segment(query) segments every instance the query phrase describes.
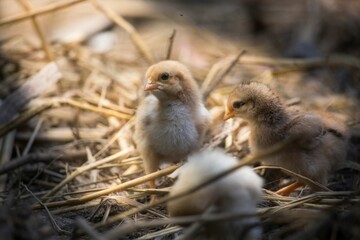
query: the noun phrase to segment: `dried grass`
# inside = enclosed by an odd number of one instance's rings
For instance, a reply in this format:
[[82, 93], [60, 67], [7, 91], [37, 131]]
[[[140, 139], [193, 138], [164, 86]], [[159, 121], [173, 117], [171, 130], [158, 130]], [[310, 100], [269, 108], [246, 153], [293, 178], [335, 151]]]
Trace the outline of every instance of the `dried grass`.
[[[264, 155], [273, 154], [288, 143], [282, 143], [257, 156], [247, 156], [248, 126], [240, 119], [222, 121], [226, 96], [239, 82], [239, 76], [245, 79], [254, 79], [271, 84], [275, 87], [297, 85], [288, 74], [295, 74], [299, 80], [307, 77], [301, 74], [303, 70], [330, 67], [344, 67], [358, 72], [360, 67], [359, 59], [343, 55], [303, 60], [261, 57], [239, 54], [235, 59], [231, 53], [240, 48], [233, 43], [231, 47], [223, 45], [216, 35], [204, 31], [201, 38], [193, 39], [194, 28], [186, 25], [176, 32], [179, 39], [174, 41], [175, 30], [168, 41], [171, 32], [166, 30], [154, 37], [155, 41], [144, 41], [139, 31], [127, 21], [96, 0], [90, 0], [98, 9], [125, 30], [121, 34], [128, 33], [118, 50], [100, 54], [94, 53], [84, 44], [48, 44], [39, 27], [38, 33], [43, 43], [42, 49], [33, 49], [29, 46], [17, 47], [16, 39], [11, 39], [2, 44], [3, 51], [12, 55], [13, 60], [19, 63], [21, 71], [9, 74], [0, 87], [9, 85], [12, 79], [19, 79], [11, 86], [26, 86], [27, 79], [46, 67], [47, 58], [54, 60], [63, 78], [48, 91], [42, 91], [28, 98], [0, 128], [1, 148], [0, 182], [3, 191], [0, 196], [5, 208], [20, 209], [31, 204], [35, 214], [41, 214], [44, 208], [56, 234], [71, 235], [76, 239], [86, 235], [93, 239], [117, 239], [121, 237], [131, 239], [173, 238], [183, 228], [172, 225], [182, 223], [198, 223], [244, 217], [235, 213], [184, 217], [180, 218], [168, 218], [164, 205], [170, 198], [166, 196], [151, 204], [141, 204], [147, 201], [150, 194], [165, 195], [169, 192], [167, 175], [174, 171], [179, 165], [169, 167], [152, 174], [145, 175], [132, 137], [134, 128], [133, 119], [141, 95], [142, 76], [149, 63], [160, 60], [159, 55], [181, 57], [176, 43], [187, 44], [185, 38], [194, 40], [188, 50], [197, 50], [190, 66], [204, 94], [207, 106], [213, 117], [212, 130], [208, 135], [205, 148], [221, 147], [243, 159], [236, 168], [249, 164]], [[301, 239], [305, 237], [323, 236], [323, 230], [341, 236], [345, 234], [340, 219], [347, 219], [355, 224], [360, 220], [353, 210], [358, 208], [360, 199], [359, 188], [354, 187], [355, 191], [332, 191], [309, 194], [306, 189], [289, 197], [277, 196], [268, 185], [264, 191], [264, 201], [258, 209], [265, 230], [264, 239], [276, 239], [286, 237], [290, 239]], [[26, 6], [27, 13], [0, 21], [0, 25], [11, 24], [31, 18], [36, 27], [36, 16], [58, 10], [85, 1], [69, 1], [37, 9]], [[356, 120], [358, 116], [350, 115], [357, 103], [356, 99], [346, 96], [348, 100], [342, 111]], [[163, 181], [158, 189], [147, 189], [144, 183], [158, 177]], [[231, 172], [234, 168], [185, 193], [189, 194]], [[290, 96], [302, 98], [301, 104], [311, 105], [313, 99], [308, 100], [300, 96]], [[326, 90], [317, 94], [332, 97], [333, 92]], [[349, 172], [356, 184], [358, 171]], [[1, 91], [2, 97], [10, 94], [12, 88], [3, 88], [9, 91]], [[289, 104], [300, 104], [299, 99], [290, 99]], [[152, 49], [163, 50], [164, 54], [154, 54]], [[334, 185], [346, 182], [339, 176]], [[360, 237], [357, 231], [351, 228], [353, 236]], [[50, 76], [44, 76], [41, 81], [47, 82]], [[169, 42], [167, 51], [164, 41]], [[193, 232], [188, 232], [186, 236], [191, 237]], [[306, 226], [307, 231], [301, 231]]]

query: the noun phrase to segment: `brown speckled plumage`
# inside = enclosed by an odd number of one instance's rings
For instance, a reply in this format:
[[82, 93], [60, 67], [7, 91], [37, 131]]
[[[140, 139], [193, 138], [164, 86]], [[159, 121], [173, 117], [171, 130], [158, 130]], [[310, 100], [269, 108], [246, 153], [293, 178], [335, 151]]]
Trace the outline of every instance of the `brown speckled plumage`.
[[[334, 115], [328, 112], [314, 111], [304, 111], [299, 108], [293, 107], [287, 107], [275, 92], [265, 85], [260, 83], [253, 82], [248, 84], [243, 84], [238, 87], [230, 94], [227, 104], [227, 118], [235, 116], [243, 118], [250, 124], [251, 130], [249, 142], [251, 151], [254, 152], [268, 148], [279, 141], [283, 141], [291, 137], [296, 138], [295, 142], [274, 156], [263, 159], [262, 162], [267, 165], [273, 165], [283, 167], [297, 173], [316, 181], [322, 184], [326, 184], [330, 173], [342, 166], [346, 158], [346, 150], [348, 138], [348, 131], [346, 125]], [[234, 103], [241, 101], [240, 108], [234, 108]]]

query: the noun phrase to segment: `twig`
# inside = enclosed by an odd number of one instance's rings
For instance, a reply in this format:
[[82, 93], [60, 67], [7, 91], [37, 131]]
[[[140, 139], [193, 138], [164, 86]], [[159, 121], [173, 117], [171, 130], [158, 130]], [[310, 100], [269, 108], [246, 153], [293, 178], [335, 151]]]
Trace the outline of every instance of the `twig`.
[[109, 109], [103, 108], [99, 108], [101, 107], [91, 105], [87, 103], [81, 102], [71, 99], [60, 99], [58, 103], [62, 105], [68, 105], [82, 109], [95, 112], [97, 113], [101, 113], [108, 116], [112, 116], [121, 119], [130, 119], [132, 116], [128, 114], [124, 113], [123, 113]]
[[65, 176], [61, 174], [53, 171], [46, 168], [44, 168], [43, 171], [43, 173], [50, 175], [59, 179], [63, 179], [64, 177]]
[[59, 208], [52, 211], [53, 214], [61, 214], [69, 212], [73, 212], [88, 208], [92, 208], [93, 207], [98, 206], [99, 202], [91, 201], [84, 204], [74, 206]]
[[135, 45], [138, 50], [150, 64], [154, 62], [154, 59], [148, 48], [135, 28], [127, 21], [122, 17], [114, 12], [114, 11], [103, 4], [96, 0], [89, 0], [94, 6], [97, 9], [103, 13], [120, 27], [124, 29], [127, 33], [128, 32], [131, 38]]
[[346, 123], [348, 125], [346, 126], [352, 127], [358, 125], [359, 125], [360, 121], [360, 120], [352, 120], [354, 121], [350, 121]]
[[[49, 44], [42, 29], [41, 28], [35, 16], [30, 16], [31, 20], [37, 34], [38, 34], [39, 38], [42, 43], [42, 46], [49, 62], [53, 60], [53, 57], [51, 53]], [[24, 9], [25, 10], [26, 10], [29, 15], [30, 11], [31, 13], [32, 7], [29, 1], [27, 0], [17, 0]]]
[[264, 213], [264, 217], [268, 217], [272, 215], [276, 214], [282, 211], [286, 211], [292, 208], [294, 208], [300, 205], [305, 205], [310, 202], [320, 202], [324, 200], [324, 198], [329, 197], [339, 197], [344, 196], [347, 198], [343, 199], [334, 199], [337, 201], [329, 202], [324, 202], [327, 203], [331, 203], [330, 207], [326, 206], [325, 205], [325, 209], [330, 210], [328, 209], [332, 209], [336, 206], [339, 206], [340, 204], [345, 202], [349, 200], [351, 196], [355, 196], [359, 193], [357, 192], [351, 192], [346, 191], [342, 192], [316, 192], [312, 194], [299, 199], [296, 199], [284, 205], [274, 208], [268, 210]]
[[74, 195], [87, 193], [92, 192], [93, 192], [105, 189], [105, 187], [100, 187], [98, 188], [93, 188], [82, 190], [75, 191], [73, 192], [68, 192], [61, 195], [60, 197], [70, 196]]
[[109, 216], [112, 206], [111, 204], [106, 204], [105, 207], [105, 212], [104, 214], [101, 222], [104, 223], [106, 222]]
[[23, 123], [27, 121], [33, 117], [46, 110], [54, 106], [54, 103], [50, 102], [48, 102], [41, 105], [36, 106], [26, 111], [20, 115], [16, 117], [12, 120], [1, 126], [0, 127], [0, 137], [7, 133], [16, 128]]
[[[358, 69], [360, 69], [360, 61], [358, 58], [347, 55], [342, 55], [336, 54], [338, 55], [333, 55], [326, 57], [320, 58], [298, 59], [275, 58], [271, 58], [254, 56], [247, 56], [243, 57], [241, 63], [244, 65], [249, 64], [273, 66], [282, 65], [293, 69], [291, 70], [299, 70], [309, 68], [317, 67], [340, 66], [346, 66]], [[276, 74], [276, 71], [273, 73]]]
[[[129, 195], [128, 197], [122, 196], [111, 196], [111, 199], [113, 199], [119, 204], [123, 204], [134, 207], [142, 206], [145, 205], [135, 200], [130, 198], [131, 197], [133, 197], [133, 195]], [[160, 211], [153, 209], [149, 209], [146, 211], [156, 216], [162, 218], [168, 218], [168, 216]], [[127, 190], [127, 191], [131, 188], [125, 190]]]
[[220, 76], [216, 78], [217, 74], [223, 69], [223, 64], [224, 66], [223, 60], [215, 64], [214, 65], [210, 70], [207, 76], [202, 85], [201, 89], [203, 97], [205, 100], [212, 91], [225, 77], [232, 69], [237, 63], [242, 56], [246, 53], [246, 50], [242, 50], [235, 58], [225, 69]]
[[130, 162], [125, 162], [117, 164], [105, 164], [101, 166], [98, 166], [97, 169], [113, 168], [114, 167], [130, 166], [135, 165], [140, 165], [144, 162], [140, 160], [140, 161], [133, 160]]
[[[107, 100], [102, 102], [104, 108], [105, 106], [106, 108], [115, 110], [126, 114], [133, 115], [134, 115], [135, 111], [134, 109], [131, 109], [124, 106], [121, 106], [110, 101]], [[79, 92], [76, 93], [79, 97], [83, 99], [87, 102], [91, 104], [95, 105], [100, 101], [100, 97], [95, 93], [79, 91]], [[112, 79], [116, 78], [115, 74], [111, 73], [110, 74], [108, 70], [99, 69], [99, 72], [103, 74], [108, 75], [108, 77]], [[88, 67], [88, 69], [92, 69], [96, 67]], [[99, 67], [100, 66], [96, 66], [97, 70]]]
[[37, 136], [40, 129], [42, 125], [43, 119], [44, 118], [40, 118], [37, 123], [35, 128], [30, 137], [22, 154], [22, 156], [26, 156], [30, 150], [34, 141], [35, 141], [36, 136]]
[[120, 119], [129, 119], [133, 116], [127, 114], [116, 111], [109, 109], [101, 108], [85, 103], [80, 102], [70, 99], [51, 99], [49, 100], [43, 101], [39, 104], [29, 109], [23, 113], [19, 115], [13, 119], [0, 126], [0, 137], [5, 134], [42, 112], [50, 108], [59, 107], [63, 105], [68, 105], [82, 109], [99, 113], [109, 116], [113, 116]]
[[25, 20], [32, 17], [38, 16], [49, 13], [55, 11], [72, 6], [73, 5], [86, 1], [87, 0], [72, 0], [72, 1], [53, 3], [55, 4], [50, 4], [46, 6], [30, 12], [25, 14], [21, 14], [17, 16], [9, 17], [0, 21], [0, 26], [1, 26], [14, 23]]
[[65, 179], [50, 191], [42, 197], [45, 197], [43, 198], [49, 197], [53, 195], [59, 191], [64, 186], [71, 181], [76, 177], [86, 171], [96, 168], [96, 167], [101, 165], [115, 160], [122, 159], [127, 157], [134, 152], [133, 151], [132, 149], [126, 149], [108, 157], [86, 165], [78, 168], [73, 172]]
[[0, 126], [12, 120], [15, 115], [20, 111], [28, 104], [30, 100], [42, 94], [52, 88], [58, 81], [62, 77], [56, 64], [52, 62], [43, 67], [40, 71], [27, 80], [22, 86], [5, 99], [3, 103], [0, 108]]
[[55, 220], [52, 216], [51, 213], [47, 207], [43, 204], [41, 200], [34, 195], [25, 184], [21, 183], [21, 185], [25, 188], [27, 192], [29, 192], [36, 201], [44, 208], [51, 223], [53, 227], [56, 231], [56, 232], [61, 233], [68, 235], [72, 234], [71, 233], [60, 228], [57, 224]]
[[117, 239], [121, 236], [131, 233], [143, 228], [149, 228], [158, 227], [171, 224], [181, 225], [199, 222], [201, 223], [206, 222], [229, 221], [235, 219], [251, 217], [257, 216], [257, 213], [231, 212], [227, 212], [225, 213], [221, 213], [201, 215], [196, 215], [180, 217], [176, 217], [167, 219], [158, 219], [151, 221], [139, 221], [127, 224], [123, 226], [114, 229], [105, 234], [106, 238], [110, 240]]
[[[0, 142], [0, 161], [1, 165], [0, 166], [11, 163], [10, 161], [13, 151], [14, 147], [14, 143], [16, 131], [11, 131], [13, 132], [9, 132], [5, 137], [4, 135]], [[4, 176], [0, 176], [0, 190], [3, 191], [4, 191], [6, 187], [6, 183], [7, 175], [2, 175]]]
[[[94, 207], [96, 206], [96, 209], [92, 212], [88, 218], [89, 221], [92, 221], [93, 218], [98, 211], [103, 205], [107, 200], [114, 200], [119, 204], [123, 205], [124, 204], [130, 206], [139, 206], [144, 205], [137, 201], [129, 198], [128, 197], [118, 196], [113, 196], [109, 197], [101, 198], [100, 202], [91, 201], [86, 203], [86, 204], [77, 205], [69, 207], [60, 208], [52, 211], [53, 214], [61, 214], [67, 212], [74, 211], [87, 208]], [[159, 211], [151, 209], [148, 210], [148, 212], [158, 217], [165, 218], [167, 217]], [[60, 197], [62, 197], [68, 195], [72, 195], [70, 194], [65, 194]], [[134, 195], [129, 196], [133, 198]]]
[[86, 156], [86, 154], [85, 150], [68, 150], [66, 151], [62, 150], [60, 151], [54, 151], [43, 153], [33, 153], [23, 156], [14, 159], [8, 163], [0, 166], [0, 175], [13, 170], [23, 165], [38, 162], [45, 162], [50, 161], [56, 159], [60, 159], [64, 160], [77, 158]]
[[93, 221], [94, 218], [99, 211], [105, 204], [105, 203], [111, 199], [108, 198], [102, 198], [99, 203], [96, 207], [92, 212], [88, 218], [89, 221]]
[[95, 158], [99, 156], [105, 152], [118, 138], [122, 135], [127, 126], [135, 124], [134, 123], [134, 118], [132, 118], [122, 126], [122, 128], [118, 131], [117, 132], [100, 150], [94, 155]]
[[269, 169], [278, 169], [284, 172], [289, 175], [297, 178], [309, 185], [320, 189], [326, 191], [331, 191], [331, 190], [321, 184], [310, 179], [306, 177], [289, 170], [281, 167], [273, 166], [262, 166], [254, 168], [254, 170]]
[[[46, 203], [47, 208], [48, 207], [57, 207], [73, 205], [84, 203], [102, 196], [107, 195], [114, 192], [122, 191], [128, 188], [147, 182], [153, 179], [155, 179], [169, 174], [176, 170], [179, 166], [180, 165], [174, 165], [169, 167], [153, 173], [134, 179], [113, 187], [84, 196], [79, 198], [56, 202]], [[38, 209], [42, 207], [39, 205], [35, 205], [34, 204], [33, 209]], [[149, 208], [147, 206], [145, 210]]]
[[160, 189], [154, 188], [147, 188], [149, 189], [140, 188], [142, 189], [138, 188], [130, 188], [126, 190], [129, 192], [137, 192], [151, 194], [168, 193], [170, 192], [170, 188], [164, 188]]
[[[306, 198], [310, 196], [312, 196], [313, 199], [316, 195], [319, 199], [319, 203], [329, 204], [333, 204], [338, 203], [344, 200], [345, 199], [339, 199], [336, 197], [343, 197], [356, 196], [356, 192], [350, 191], [342, 191], [340, 192], [316, 192], [310, 195], [306, 196]], [[278, 195], [275, 193], [265, 189], [263, 190], [269, 194], [263, 196], [264, 200], [276, 201], [285, 202], [292, 202], [296, 200], [300, 200], [298, 198], [282, 196]], [[360, 199], [350, 199], [351, 202], [356, 202], [360, 201]]]
[[136, 240], [145, 240], [158, 239], [162, 239], [158, 237], [172, 234], [177, 232], [183, 229], [179, 226], [171, 226], [173, 227], [168, 227], [164, 229], [155, 232], [151, 232], [144, 235], [140, 237], [135, 239]]
[[[77, 217], [75, 221], [78, 228], [80, 229], [90, 237], [95, 240], [106, 240], [108, 239], [103, 237], [83, 218], [81, 217]], [[74, 234], [76, 234], [75, 232]]]
[[[344, 199], [337, 199], [340, 200], [340, 201], [326, 208], [327, 215], [325, 215], [323, 219], [319, 219], [318, 221], [305, 231], [304, 231], [297, 233], [291, 237], [292, 240], [296, 240], [309, 238], [313, 236], [314, 236], [314, 232], [318, 231], [321, 227], [325, 225], [329, 225], [329, 223], [334, 222], [334, 217], [336, 214], [336, 207], [342, 206], [340, 205], [346, 203], [350, 200], [350, 197], [354, 197], [359, 195], [359, 191], [353, 191], [355, 192], [351, 192], [347, 195], [346, 195]], [[358, 213], [358, 206], [354, 205], [354, 207], [348, 211], [346, 212], [350, 213], [353, 212], [354, 214]], [[321, 200], [322, 197], [322, 193], [316, 193], [312, 195], [318, 195]], [[358, 219], [359, 215], [355, 217]], [[338, 219], [339, 222], [342, 219]]]
[[[34, 136], [35, 131], [31, 132], [20, 132], [16, 134], [16, 140], [26, 140], [30, 138], [35, 138], [32, 140], [41, 141], [66, 142], [76, 140], [71, 128], [67, 127], [59, 127], [55, 128], [52, 128], [41, 132]], [[77, 137], [83, 140], [103, 141], [103, 136], [107, 133], [107, 129], [103, 128], [79, 128]]]
[[[96, 160], [91, 151], [89, 147], [86, 147], [87, 156], [87, 160], [89, 164], [90, 164], [96, 161]], [[95, 169], [96, 170], [91, 170], [90, 173], [90, 181], [93, 182], [97, 181], [97, 175], [98, 177], [99, 170]]]
[[246, 165], [254, 162], [266, 156], [274, 154], [281, 150], [286, 146], [294, 141], [294, 139], [288, 139], [288, 140], [274, 145], [268, 149], [261, 151], [254, 155], [247, 157], [237, 164], [231, 168], [213, 177], [207, 181], [187, 190], [176, 195], [171, 196], [167, 196], [157, 200], [142, 207], [135, 208], [117, 215], [110, 217], [107, 223], [103, 224], [96, 224], [97, 227], [103, 227], [123, 219], [127, 217], [137, 213], [153, 207], [166, 202], [186, 196], [186, 195], [191, 194], [208, 185], [216, 181], [242, 167]]
[[166, 58], [164, 59], [169, 60], [171, 57], [172, 49], [173, 47], [174, 39], [176, 35], [176, 29], [174, 29], [169, 39], [169, 43], [167, 51]]

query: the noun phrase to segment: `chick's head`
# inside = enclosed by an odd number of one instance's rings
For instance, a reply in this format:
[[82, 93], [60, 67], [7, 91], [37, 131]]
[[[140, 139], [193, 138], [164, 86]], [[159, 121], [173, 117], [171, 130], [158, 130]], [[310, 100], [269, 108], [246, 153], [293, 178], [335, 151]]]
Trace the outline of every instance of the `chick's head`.
[[187, 67], [180, 63], [176, 61], [169, 61], [160, 62], [149, 67], [146, 73], [146, 84], [144, 90], [146, 91], [150, 91], [159, 99], [173, 99], [180, 98], [188, 96], [198, 95], [198, 88], [190, 72]]
[[255, 82], [242, 84], [234, 89], [229, 96], [227, 101], [226, 112], [224, 118], [224, 120], [234, 117], [239, 117], [243, 118], [247, 120], [253, 120], [258, 117], [258, 116], [267, 112], [273, 112], [277, 111], [282, 107], [282, 103], [278, 95], [272, 91], [269, 87], [263, 84]]

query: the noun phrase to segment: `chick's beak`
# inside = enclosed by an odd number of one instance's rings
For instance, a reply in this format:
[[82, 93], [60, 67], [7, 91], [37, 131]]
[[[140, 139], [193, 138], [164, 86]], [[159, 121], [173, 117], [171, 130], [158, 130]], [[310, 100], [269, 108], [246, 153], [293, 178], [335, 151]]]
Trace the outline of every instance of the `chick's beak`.
[[144, 88], [144, 91], [150, 91], [154, 90], [158, 88], [158, 84], [151, 82], [147, 82]]
[[227, 120], [234, 117], [235, 115], [233, 111], [227, 109], [224, 116], [223, 120]]

